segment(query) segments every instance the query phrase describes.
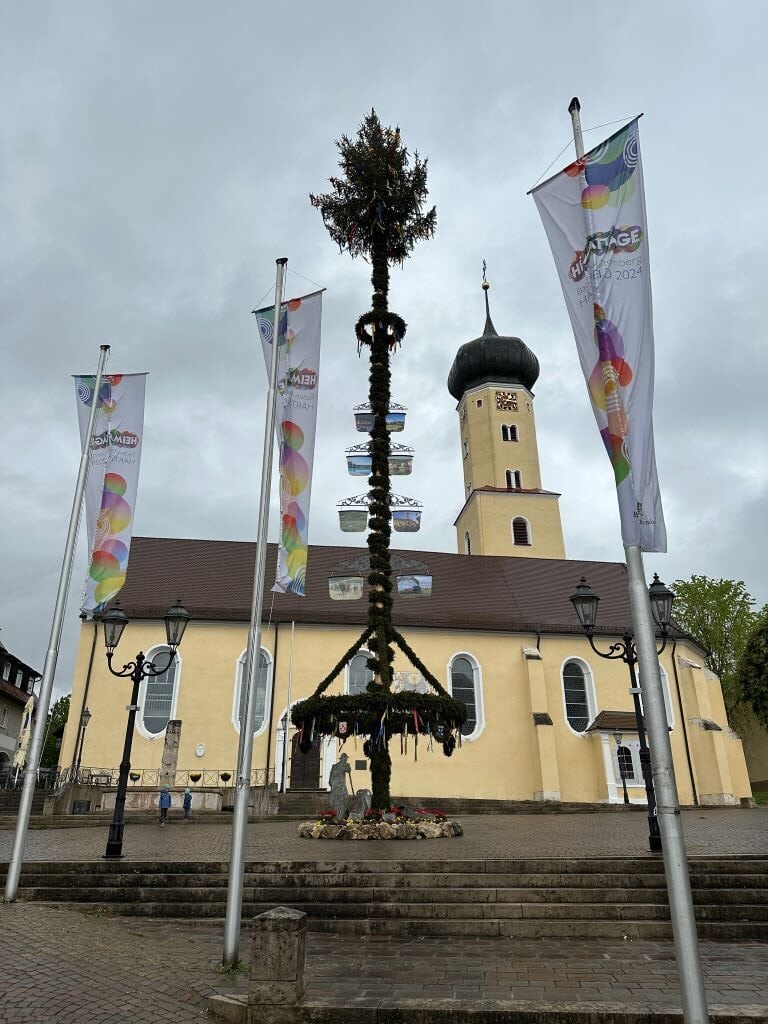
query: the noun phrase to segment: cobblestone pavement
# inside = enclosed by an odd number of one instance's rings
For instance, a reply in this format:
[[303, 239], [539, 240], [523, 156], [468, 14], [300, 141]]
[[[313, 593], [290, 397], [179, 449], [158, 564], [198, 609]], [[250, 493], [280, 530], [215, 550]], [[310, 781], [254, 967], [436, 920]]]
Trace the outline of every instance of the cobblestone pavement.
[[[192, 1024], [206, 1018], [206, 997], [214, 991], [245, 991], [245, 975], [223, 975], [218, 968], [222, 939], [220, 926], [203, 924], [187, 929], [176, 923], [101, 917], [66, 908], [19, 902], [2, 908], [2, 931], [5, 949], [14, 951], [0, 970], [0, 1024]], [[372, 939], [309, 935], [307, 951], [307, 999], [351, 1004], [386, 998], [453, 998], [460, 1004], [485, 999], [557, 1002], [607, 1002], [641, 1008], [680, 1007], [672, 944], [648, 942], [569, 942], [553, 947], [552, 943], [508, 940]], [[715, 1007], [764, 1006], [768, 1022], [768, 960], [766, 946], [702, 943], [702, 956], [709, 1003]], [[248, 959], [248, 939], [243, 935], [242, 957]]]
[[[457, 860], [549, 857], [641, 856], [647, 854], [647, 819], [643, 813], [562, 813], [460, 817], [466, 832], [460, 839], [419, 842], [355, 842], [353, 855], [348, 844], [319, 843], [298, 838], [296, 821], [256, 822], [248, 826], [248, 860], [300, 860], [371, 859]], [[754, 809], [695, 808], [682, 813], [687, 848], [690, 856], [768, 855], [768, 806]], [[231, 842], [230, 823], [207, 824], [199, 820], [189, 825], [177, 820], [164, 829], [154, 824], [126, 824], [124, 852], [127, 860], [227, 861]], [[108, 827], [37, 830], [28, 832], [24, 859], [89, 861], [102, 858]], [[0, 831], [0, 863], [9, 861], [13, 832], [8, 829]]]

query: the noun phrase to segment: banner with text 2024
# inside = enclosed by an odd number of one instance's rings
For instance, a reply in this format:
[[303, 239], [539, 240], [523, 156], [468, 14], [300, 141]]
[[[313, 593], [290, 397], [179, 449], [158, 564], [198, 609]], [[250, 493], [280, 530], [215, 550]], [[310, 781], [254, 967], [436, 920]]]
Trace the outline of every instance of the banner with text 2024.
[[[277, 392], [277, 416], [280, 458], [280, 538], [274, 591], [304, 596], [307, 565], [309, 518], [318, 397], [322, 300], [322, 290], [282, 304], [279, 332]], [[268, 373], [270, 368], [274, 335], [274, 306], [255, 311]]]
[[101, 611], [119, 592], [125, 583], [132, 532], [142, 445], [146, 373], [127, 375], [115, 374], [103, 376], [99, 395], [95, 396], [95, 376], [75, 376], [81, 444], [85, 443], [90, 411], [94, 399], [98, 402], [93, 431], [89, 444], [89, 463], [85, 497], [85, 511], [89, 551], [89, 566], [82, 611], [91, 614]]
[[654, 382], [654, 346], [646, 216], [637, 119], [532, 191], [555, 260], [594, 414], [614, 471], [624, 545], [638, 545], [645, 551], [666, 552], [667, 542], [656, 467], [652, 418]]

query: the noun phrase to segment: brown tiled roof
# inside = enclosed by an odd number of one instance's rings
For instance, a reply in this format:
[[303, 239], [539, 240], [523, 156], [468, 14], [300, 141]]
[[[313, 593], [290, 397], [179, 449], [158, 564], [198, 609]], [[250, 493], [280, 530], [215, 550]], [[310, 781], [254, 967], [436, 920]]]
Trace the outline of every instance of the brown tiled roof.
[[588, 731], [608, 731], [612, 732], [617, 730], [622, 733], [637, 732], [637, 721], [634, 712], [605, 710], [600, 712], [590, 726]]
[[[430, 551], [393, 551], [393, 555], [423, 563], [434, 577], [431, 597], [394, 595], [394, 619], [397, 626], [552, 633], [580, 633], [580, 629], [569, 597], [583, 574], [601, 598], [598, 633], [621, 634], [630, 624], [626, 570], [624, 564], [567, 560], [461, 555]], [[178, 596], [196, 620], [249, 621], [256, 544], [246, 542], [135, 537], [132, 541], [127, 581], [119, 597], [130, 618], [160, 618]], [[351, 625], [364, 625], [367, 617], [367, 582], [362, 600], [336, 601], [329, 598], [328, 578], [341, 563], [367, 556], [366, 547], [310, 546], [305, 597], [270, 592], [275, 573], [276, 544], [267, 545], [264, 621]]]
[[4, 696], [9, 697], [16, 700], [23, 705], [25, 705], [30, 696], [30, 694], [4, 680], [0, 680], [0, 693]]

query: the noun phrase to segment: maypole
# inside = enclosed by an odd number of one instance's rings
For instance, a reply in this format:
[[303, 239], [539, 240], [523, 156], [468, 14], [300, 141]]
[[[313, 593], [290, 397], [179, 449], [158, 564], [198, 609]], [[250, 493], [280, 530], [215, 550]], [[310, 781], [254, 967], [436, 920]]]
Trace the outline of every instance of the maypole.
[[[404, 319], [389, 310], [389, 264], [405, 262], [417, 241], [433, 237], [436, 220], [435, 208], [422, 211], [427, 197], [426, 164], [415, 152], [412, 165], [398, 128], [383, 127], [374, 110], [364, 119], [354, 140], [343, 135], [337, 144], [343, 176], [331, 178], [332, 192], [309, 198], [321, 212], [326, 229], [342, 251], [366, 258], [371, 263], [372, 307], [355, 325], [359, 352], [366, 345], [370, 351], [369, 402], [373, 421], [370, 433], [371, 474], [369, 478], [369, 588], [367, 628], [309, 698], [296, 704], [290, 717], [299, 730], [299, 746], [304, 752], [322, 736], [362, 736], [371, 771], [373, 809], [389, 809], [391, 768], [389, 742], [393, 734], [425, 735], [440, 742], [449, 757], [467, 715], [465, 706], [452, 698], [423, 664], [393, 624], [392, 607], [390, 444], [387, 420], [391, 399], [390, 357], [407, 332]], [[367, 644], [371, 654], [367, 663], [374, 675], [364, 694], [325, 697], [324, 692], [359, 650]], [[392, 691], [394, 648], [399, 647], [434, 690], [434, 695]]]

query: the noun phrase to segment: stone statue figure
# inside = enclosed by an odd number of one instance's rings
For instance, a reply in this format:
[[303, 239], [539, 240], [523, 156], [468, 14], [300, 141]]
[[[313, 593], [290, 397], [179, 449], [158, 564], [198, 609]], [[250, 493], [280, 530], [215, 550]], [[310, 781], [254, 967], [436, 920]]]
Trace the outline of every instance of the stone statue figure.
[[330, 789], [330, 804], [336, 815], [337, 819], [346, 819], [350, 796], [347, 791], [346, 779], [349, 774], [351, 789], [354, 796], [354, 788], [351, 782], [351, 769], [348, 762], [348, 754], [342, 753], [338, 761], [331, 769], [329, 777]]

